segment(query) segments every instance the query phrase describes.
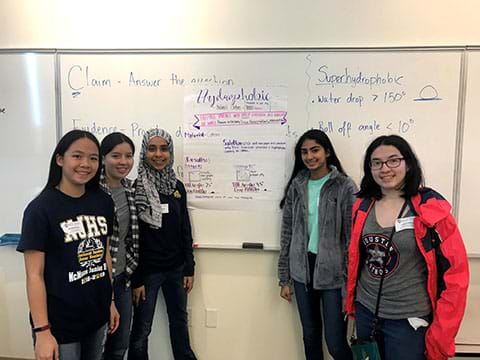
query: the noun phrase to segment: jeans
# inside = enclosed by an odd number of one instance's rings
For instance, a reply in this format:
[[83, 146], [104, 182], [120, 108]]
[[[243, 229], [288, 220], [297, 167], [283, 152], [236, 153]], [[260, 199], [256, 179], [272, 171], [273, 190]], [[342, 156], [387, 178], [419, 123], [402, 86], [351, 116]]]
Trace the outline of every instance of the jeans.
[[63, 344], [59, 344], [59, 356], [60, 360], [101, 360], [107, 332], [107, 324], [106, 324], [91, 334], [85, 337], [78, 342]]
[[[307, 360], [323, 360], [322, 335], [322, 312], [325, 332], [325, 338], [328, 350], [331, 356], [336, 360], [352, 360], [352, 354], [348, 344], [346, 335], [347, 327], [342, 310], [342, 302], [341, 289], [318, 290], [314, 290], [311, 283], [306, 285], [300, 282], [294, 281], [294, 292], [296, 299], [302, 325], [305, 356]], [[313, 279], [313, 273], [315, 261], [315, 254], [309, 254], [310, 279]]]
[[[421, 327], [416, 330], [411, 326], [407, 319], [396, 320], [380, 318], [379, 320], [376, 338], [378, 344], [382, 359], [387, 360], [425, 360], [425, 335], [428, 327]], [[372, 333], [374, 314], [369, 310], [358, 302], [355, 302], [355, 308], [357, 337], [369, 337]], [[427, 316], [425, 319], [430, 322], [430, 320]]]
[[127, 277], [125, 272], [124, 272], [114, 277], [113, 286], [116, 307], [120, 315], [120, 323], [118, 329], [112, 334], [108, 335], [105, 346], [104, 359], [107, 360], [123, 360], [125, 354], [128, 348], [132, 318], [132, 291], [131, 287], [127, 288], [126, 285]]
[[187, 293], [183, 286], [183, 266], [174, 270], [166, 272], [150, 274], [144, 277], [144, 281], [146, 296], [144, 301], [140, 300], [139, 305], [134, 308], [134, 312], [132, 329], [130, 337], [130, 344], [128, 354], [128, 360], [148, 360], [148, 337], [151, 331], [158, 293], [161, 287], [165, 300], [169, 322], [170, 339], [172, 350], [175, 360], [195, 360], [196, 358], [190, 346], [187, 319]]

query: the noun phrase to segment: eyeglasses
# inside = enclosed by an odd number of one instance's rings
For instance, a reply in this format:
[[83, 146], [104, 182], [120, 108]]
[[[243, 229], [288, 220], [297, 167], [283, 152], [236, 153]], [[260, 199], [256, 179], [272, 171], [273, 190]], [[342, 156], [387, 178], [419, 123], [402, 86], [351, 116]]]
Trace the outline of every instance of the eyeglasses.
[[373, 170], [379, 170], [383, 167], [384, 163], [388, 168], [396, 168], [400, 166], [401, 162], [405, 158], [392, 158], [385, 161], [377, 160], [379, 159], [371, 160], [370, 163], [370, 168]]

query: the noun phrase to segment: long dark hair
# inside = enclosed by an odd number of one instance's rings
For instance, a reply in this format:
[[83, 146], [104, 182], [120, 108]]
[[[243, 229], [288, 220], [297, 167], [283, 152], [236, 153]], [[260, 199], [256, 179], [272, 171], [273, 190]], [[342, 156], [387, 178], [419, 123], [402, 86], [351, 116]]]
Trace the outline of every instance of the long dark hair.
[[126, 135], [122, 133], [118, 132], [113, 132], [105, 137], [102, 141], [100, 147], [100, 155], [105, 156], [112, 151], [114, 147], [120, 144], [125, 143], [129, 144], [132, 150], [132, 154], [136, 153], [135, 152], [135, 146], [132, 140]]
[[327, 166], [335, 166], [338, 171], [346, 176], [347, 175], [342, 166], [336, 154], [333, 146], [329, 138], [326, 133], [318, 129], [312, 129], [305, 132], [298, 140], [296, 144], [294, 152], [295, 156], [295, 161], [292, 173], [290, 178], [286, 186], [284, 191], [284, 195], [280, 203], [280, 208], [283, 208], [286, 198], [288, 190], [293, 180], [296, 176], [302, 169], [307, 169], [302, 159], [301, 152], [301, 148], [305, 140], [313, 140], [322, 147], [329, 156], [326, 158], [327, 162]]
[[418, 193], [419, 188], [424, 185], [424, 179], [422, 169], [418, 159], [409, 143], [403, 138], [397, 135], [383, 135], [373, 140], [371, 144], [367, 148], [363, 164], [364, 175], [361, 181], [360, 190], [357, 194], [358, 197], [363, 197], [374, 198], [378, 200], [382, 198], [383, 195], [380, 186], [375, 182], [370, 168], [370, 164], [372, 153], [381, 145], [393, 146], [398, 149], [404, 159], [407, 170], [402, 188], [402, 197], [408, 198]]
[[[62, 167], [57, 164], [57, 156], [64, 156], [65, 153], [74, 142], [82, 138], [87, 138], [94, 143], [100, 152], [100, 146], [98, 140], [92, 133], [82, 130], [75, 129], [70, 131], [63, 136], [58, 143], [51, 157], [49, 173], [47, 183], [42, 191], [56, 187], [60, 182], [62, 178]], [[88, 190], [93, 189], [98, 189], [99, 185], [99, 181], [102, 163], [101, 161], [101, 157], [99, 157], [99, 166], [95, 175], [84, 187]]]

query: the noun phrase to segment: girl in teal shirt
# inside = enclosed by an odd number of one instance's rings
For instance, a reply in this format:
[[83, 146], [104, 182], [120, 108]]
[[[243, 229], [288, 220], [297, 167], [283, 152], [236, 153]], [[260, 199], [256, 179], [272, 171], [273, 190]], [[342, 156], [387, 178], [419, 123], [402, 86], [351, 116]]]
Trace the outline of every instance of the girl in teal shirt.
[[324, 324], [326, 341], [329, 352], [334, 359], [348, 360], [352, 358], [351, 352], [346, 339], [346, 326], [343, 315], [342, 298], [344, 292], [346, 267], [345, 260], [350, 236], [351, 212], [356, 187], [352, 180], [346, 175], [327, 135], [322, 131], [314, 129], [302, 134], [295, 147], [295, 165], [280, 206], [283, 210], [281, 238], [281, 247], [278, 265], [278, 273], [281, 297], [290, 302], [295, 294], [303, 330], [303, 336], [306, 360], [323, 359], [322, 338], [322, 316]]

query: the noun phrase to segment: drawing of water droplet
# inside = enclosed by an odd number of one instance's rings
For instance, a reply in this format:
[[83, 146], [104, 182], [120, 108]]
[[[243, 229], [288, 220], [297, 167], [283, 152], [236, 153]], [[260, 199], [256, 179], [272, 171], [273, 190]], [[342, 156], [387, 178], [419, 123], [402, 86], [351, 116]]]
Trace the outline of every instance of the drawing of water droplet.
[[438, 91], [432, 85], [428, 85], [424, 87], [423, 87], [419, 94], [421, 99], [426, 99], [424, 100], [431, 99], [437, 99], [438, 97]]

